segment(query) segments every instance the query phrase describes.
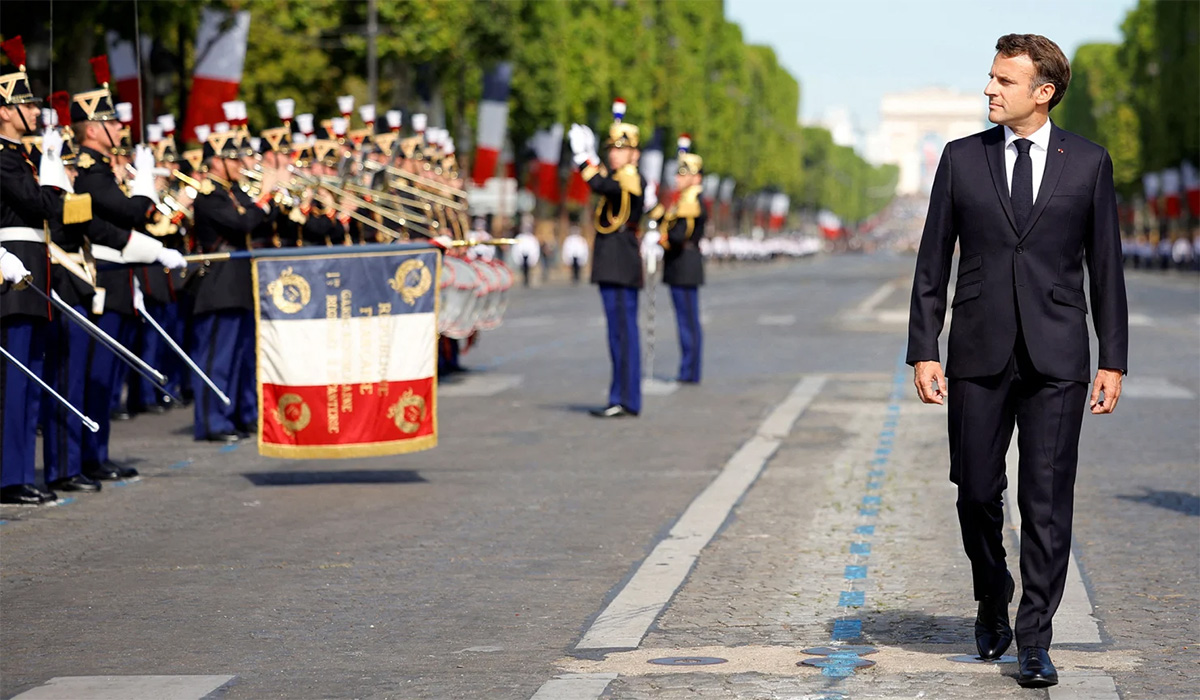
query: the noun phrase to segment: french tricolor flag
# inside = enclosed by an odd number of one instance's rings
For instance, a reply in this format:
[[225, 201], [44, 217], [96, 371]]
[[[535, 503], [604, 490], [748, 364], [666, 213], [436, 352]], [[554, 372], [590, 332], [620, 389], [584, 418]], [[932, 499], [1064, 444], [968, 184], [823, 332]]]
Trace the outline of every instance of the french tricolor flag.
[[431, 448], [437, 443], [437, 311], [440, 259], [438, 250], [426, 249], [411, 252], [254, 258], [258, 339], [258, 388], [261, 411], [259, 448], [262, 455], [289, 458], [344, 458], [391, 455]]
[[[141, 140], [136, 136], [141, 133], [141, 118], [142, 98], [139, 87], [139, 72], [135, 44], [131, 41], [121, 39], [117, 32], [109, 31], [106, 35], [107, 52], [111, 70], [111, 77], [115, 85], [115, 90], [121, 101], [131, 103], [133, 107], [131, 131], [135, 141]], [[151, 40], [147, 37], [143, 37], [143, 52], [148, 58]]]
[[479, 123], [476, 141], [476, 151], [472, 179], [477, 186], [482, 186], [486, 180], [494, 176], [504, 147], [508, 115], [508, 102], [513, 66], [508, 62], [502, 62], [484, 75], [483, 93], [479, 106]]
[[783, 226], [790, 209], [790, 200], [787, 194], [780, 193], [775, 193], [771, 198], [769, 206], [769, 228], [773, 231], [779, 231]]
[[242, 77], [251, 18], [249, 11], [228, 12], [206, 8], [202, 10], [195, 48], [196, 64], [184, 130], [185, 138], [193, 137], [195, 125], [219, 122], [224, 118], [222, 104], [236, 99]]

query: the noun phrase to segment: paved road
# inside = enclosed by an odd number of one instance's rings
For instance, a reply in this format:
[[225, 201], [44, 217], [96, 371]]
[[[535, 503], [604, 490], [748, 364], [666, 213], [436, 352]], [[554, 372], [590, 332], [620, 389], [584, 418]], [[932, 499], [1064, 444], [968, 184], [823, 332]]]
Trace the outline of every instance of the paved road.
[[[969, 575], [957, 538], [942, 411], [913, 401], [908, 371], [900, 366], [911, 259], [877, 254], [714, 270], [702, 302], [707, 340], [704, 385], [674, 389], [658, 383], [639, 420], [597, 422], [583, 413], [605, 397], [608, 369], [600, 307], [593, 289], [555, 285], [516, 293], [506, 324], [464, 358], [476, 371], [442, 386], [442, 445], [430, 453], [354, 462], [287, 462], [190, 442], [190, 415], [178, 411], [115, 426], [114, 453], [134, 459], [146, 478], [47, 510], [0, 510], [0, 696], [29, 698], [140, 697], [311, 698], [657, 698], [978, 697], [1123, 698], [1195, 697], [1200, 513], [1200, 285], [1196, 277], [1131, 274], [1132, 370], [1117, 416], [1085, 419], [1076, 513], [1076, 582], [1055, 653], [1065, 683], [1052, 693], [1017, 690], [1011, 665], [975, 666], [945, 660], [971, 650]], [[844, 677], [794, 665], [831, 639], [877, 646], [876, 665]], [[670, 378], [678, 358], [668, 296], [659, 289], [655, 375]], [[716, 666], [674, 668], [645, 663], [662, 656], [725, 658]], [[606, 649], [622, 624], [641, 638]]]

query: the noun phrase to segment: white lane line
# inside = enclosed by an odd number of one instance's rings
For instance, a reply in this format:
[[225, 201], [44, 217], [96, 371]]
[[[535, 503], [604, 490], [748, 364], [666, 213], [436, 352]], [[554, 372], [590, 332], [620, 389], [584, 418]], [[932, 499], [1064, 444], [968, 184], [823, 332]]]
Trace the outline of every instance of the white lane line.
[[789, 314], [781, 315], [760, 315], [757, 320], [757, 325], [772, 326], [790, 326], [795, 324], [797, 316]]
[[439, 382], [438, 393], [438, 398], [475, 397], [484, 397], [493, 396], [519, 385], [523, 379], [523, 375], [507, 374], [490, 374], [486, 373], [474, 374], [468, 373], [452, 380]]
[[730, 512], [757, 478], [795, 422], [825, 384], [827, 377], [817, 375], [803, 378], [763, 422], [755, 434], [740, 447], [709, 485], [689, 505], [665, 539], [659, 542], [612, 601], [606, 606], [576, 646], [576, 650], [627, 648], [637, 648], [650, 627], [662, 612], [691, 570], [701, 552], [726, 520]]
[[1049, 700], [1119, 700], [1120, 696], [1113, 678], [1105, 673], [1081, 671], [1072, 671], [1066, 675], [1060, 675], [1059, 684], [1049, 689]]
[[[1098, 644], [1102, 642], [1098, 620], [1093, 616], [1094, 608], [1084, 583], [1073, 550], [1070, 555], [1063, 597], [1053, 621], [1054, 631], [1054, 644]], [[1015, 540], [1020, 541], [1021, 515], [1017, 506], [1018, 466], [1017, 436], [1015, 430], [1006, 458], [1006, 473], [1009, 493], [1005, 499], [1005, 507], [1014, 530]]]
[[618, 677], [618, 673], [580, 673], [576, 674], [562, 674], [545, 683], [536, 691], [530, 700], [595, 700], [605, 691], [609, 683]]
[[889, 296], [896, 290], [896, 282], [886, 282], [860, 303], [855, 309], [855, 313], [860, 314], [868, 314], [872, 311]]
[[235, 676], [148, 676], [88, 676], [52, 678], [43, 685], [16, 696], [13, 700], [77, 700], [84, 698], [91, 700], [200, 700], [234, 680]]

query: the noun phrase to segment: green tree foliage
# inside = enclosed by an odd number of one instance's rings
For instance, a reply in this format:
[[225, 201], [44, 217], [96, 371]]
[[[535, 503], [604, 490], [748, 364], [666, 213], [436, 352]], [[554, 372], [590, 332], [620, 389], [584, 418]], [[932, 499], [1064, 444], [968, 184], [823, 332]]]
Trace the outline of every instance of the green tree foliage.
[[1140, 0], [1122, 22], [1123, 41], [1118, 45], [1081, 45], [1072, 60], [1073, 82], [1056, 117], [1064, 128], [1075, 131], [1105, 146], [1113, 156], [1115, 184], [1128, 195], [1139, 190], [1141, 174], [1179, 165], [1182, 160], [1200, 161], [1200, 2]]
[[[628, 120], [640, 126], [646, 139], [660, 126], [667, 135], [668, 153], [678, 133], [689, 132], [709, 171], [736, 179], [740, 195], [766, 190], [787, 192], [797, 207], [830, 208], [845, 218], [857, 220], [880, 208], [888, 198], [863, 194], [889, 180], [850, 151], [833, 149], [827, 131], [798, 125], [801, 88], [768, 47], [747, 45], [739, 27], [725, 18], [723, 0], [377, 0], [378, 108], [428, 109], [434, 124], [444, 123], [468, 151], [475, 126], [483, 73], [499, 61], [513, 62], [509, 130], [517, 154], [533, 133], [556, 122], [589, 124], [602, 135], [609, 125], [611, 100], [622, 96], [629, 104]], [[288, 96], [321, 119], [336, 115], [336, 95], [353, 94], [360, 105], [368, 99], [368, 0], [139, 0], [140, 31], [178, 59], [171, 77], [177, 88], [158, 96], [158, 108], [182, 114], [187, 97], [187, 79], [195, 63], [193, 42], [204, 7], [250, 11], [252, 20], [241, 88], [252, 124], [260, 128], [276, 122], [274, 100]], [[55, 5], [71, 9], [71, 22], [55, 19], [55, 55], [81, 57], [59, 67], [58, 75], [72, 75], [71, 90], [88, 88], [84, 45], [101, 51], [106, 27], [132, 38], [131, 3], [121, 0], [79, 0]], [[40, 11], [35, 1], [9, 0], [16, 10]]]

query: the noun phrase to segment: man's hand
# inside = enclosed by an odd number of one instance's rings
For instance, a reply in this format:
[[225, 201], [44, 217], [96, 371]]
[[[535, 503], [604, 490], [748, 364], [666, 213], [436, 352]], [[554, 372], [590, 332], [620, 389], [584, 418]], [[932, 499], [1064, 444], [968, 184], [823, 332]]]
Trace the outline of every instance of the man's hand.
[[30, 273], [20, 259], [14, 254], [7, 251], [2, 247], [0, 247], [0, 282], [14, 284], [19, 289], [23, 289], [30, 277]]
[[930, 404], [944, 405], [945, 399], [948, 395], [946, 378], [941, 365], [939, 361], [923, 361], [915, 363], [914, 372], [914, 383], [917, 389], [919, 397], [923, 403]]
[[1114, 413], [1121, 391], [1123, 375], [1119, 370], [1099, 369], [1093, 383], [1093, 389], [1090, 402], [1091, 413], [1096, 415]]

